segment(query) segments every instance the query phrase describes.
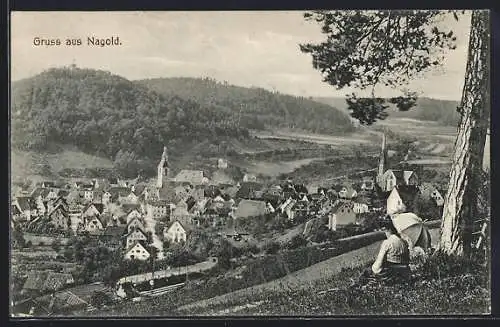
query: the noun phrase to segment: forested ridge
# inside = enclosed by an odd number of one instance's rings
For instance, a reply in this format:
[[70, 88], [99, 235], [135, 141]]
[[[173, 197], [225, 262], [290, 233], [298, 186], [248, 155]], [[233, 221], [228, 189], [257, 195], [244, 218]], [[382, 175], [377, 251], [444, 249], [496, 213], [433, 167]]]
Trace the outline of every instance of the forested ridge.
[[230, 112], [236, 115], [236, 119], [245, 127], [254, 129], [287, 128], [295, 128], [317, 133], [338, 133], [354, 131], [349, 115], [333, 107], [307, 98], [282, 94], [255, 87], [250, 88], [235, 86], [225, 82], [219, 82], [210, 78], [192, 78], [180, 77], [178, 78], [160, 78], [137, 81], [138, 84], [145, 86], [167, 97], [175, 95], [195, 101], [205, 106], [214, 106], [222, 111]]
[[244, 139], [249, 137], [249, 129], [270, 129], [282, 127], [298, 128], [319, 132], [337, 132], [353, 129], [349, 117], [332, 107], [302, 98], [280, 95], [260, 89], [249, 89], [236, 87], [206, 79], [165, 79], [134, 82], [102, 70], [85, 69], [74, 67], [49, 69], [33, 77], [12, 83], [11, 138], [13, 148], [24, 150], [46, 151], [53, 143], [75, 145], [84, 152], [108, 158], [114, 161], [116, 167], [134, 174], [140, 167], [153, 171], [154, 165], [165, 144], [172, 148], [172, 152], [177, 152], [188, 144], [217, 144], [224, 138]]
[[239, 127], [232, 117], [212, 106], [201, 106], [197, 103], [177, 96], [166, 97], [109, 72], [74, 68], [66, 68], [50, 69], [32, 78], [13, 83], [12, 94], [12, 143], [16, 148], [41, 150], [51, 141], [76, 145], [83, 150], [114, 158], [120, 150], [133, 152], [137, 155], [144, 156], [152, 151], [160, 153], [164, 144], [174, 140], [188, 137], [192, 139], [204, 139], [221, 135], [248, 136], [248, 130]]

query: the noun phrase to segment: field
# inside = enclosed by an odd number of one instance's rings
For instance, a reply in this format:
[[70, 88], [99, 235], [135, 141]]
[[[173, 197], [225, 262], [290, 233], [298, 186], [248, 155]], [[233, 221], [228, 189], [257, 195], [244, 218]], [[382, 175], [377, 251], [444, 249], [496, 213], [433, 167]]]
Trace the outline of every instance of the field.
[[48, 177], [57, 177], [59, 172], [66, 168], [108, 168], [112, 167], [112, 162], [107, 159], [87, 154], [71, 147], [65, 147], [54, 153], [38, 153], [11, 149], [11, 168], [12, 180], [22, 180], [28, 176], [33, 180], [38, 181], [46, 179]]
[[320, 160], [322, 158], [309, 158], [305, 159], [302, 159], [287, 161], [272, 162], [262, 161], [258, 161], [251, 163], [249, 163], [247, 167], [245, 167], [248, 172], [252, 174], [259, 175], [259, 174], [267, 176], [276, 177], [283, 173], [290, 173], [299, 168], [306, 165], [310, 164], [316, 160]]

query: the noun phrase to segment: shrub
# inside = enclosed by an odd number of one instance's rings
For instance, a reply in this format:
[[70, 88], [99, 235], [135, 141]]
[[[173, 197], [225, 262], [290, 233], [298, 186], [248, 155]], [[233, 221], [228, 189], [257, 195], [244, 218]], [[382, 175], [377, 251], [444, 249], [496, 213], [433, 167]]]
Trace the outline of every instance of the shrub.
[[94, 291], [92, 295], [90, 301], [90, 302], [93, 306], [100, 307], [104, 305], [109, 305], [113, 303], [113, 301], [110, 295], [102, 291]]
[[289, 249], [294, 249], [307, 245], [308, 243], [307, 239], [302, 235], [296, 235], [287, 243], [286, 247]]
[[441, 252], [437, 252], [432, 255], [422, 266], [420, 273], [423, 278], [440, 278], [465, 274], [484, 275], [485, 278], [488, 270], [484, 265], [484, 256], [471, 256], [470, 258], [463, 256], [457, 256], [451, 255], [451, 256]]
[[271, 242], [267, 244], [266, 243], [265, 249], [264, 247], [265, 253], [270, 254], [274, 254], [278, 252], [280, 248], [281, 247], [279, 242]]

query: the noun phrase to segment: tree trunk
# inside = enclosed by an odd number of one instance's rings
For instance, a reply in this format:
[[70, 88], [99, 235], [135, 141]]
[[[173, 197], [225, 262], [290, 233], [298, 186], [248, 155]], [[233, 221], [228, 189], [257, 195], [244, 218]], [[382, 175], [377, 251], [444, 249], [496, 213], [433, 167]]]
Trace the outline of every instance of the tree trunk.
[[454, 152], [450, 178], [443, 211], [439, 249], [448, 254], [467, 255], [471, 250], [472, 222], [481, 217], [477, 217], [478, 210], [477, 195], [478, 191], [481, 186], [481, 180], [482, 165], [489, 113], [489, 41], [489, 12], [477, 10], [472, 13], [468, 55], [465, 80], [460, 107], [461, 118], [458, 130], [458, 134], [454, 147]]

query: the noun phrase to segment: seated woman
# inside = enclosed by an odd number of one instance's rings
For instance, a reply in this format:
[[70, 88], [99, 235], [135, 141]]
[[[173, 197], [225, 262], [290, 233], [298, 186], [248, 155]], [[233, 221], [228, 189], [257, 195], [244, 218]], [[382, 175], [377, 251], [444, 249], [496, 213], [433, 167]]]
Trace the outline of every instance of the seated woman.
[[376, 259], [371, 268], [367, 268], [362, 274], [358, 283], [364, 285], [370, 279], [375, 279], [383, 281], [390, 281], [396, 279], [407, 279], [410, 274], [409, 264], [410, 258], [410, 254], [408, 244], [399, 234], [392, 223], [393, 222], [387, 222], [382, 229], [386, 235], [386, 240], [383, 241]]

